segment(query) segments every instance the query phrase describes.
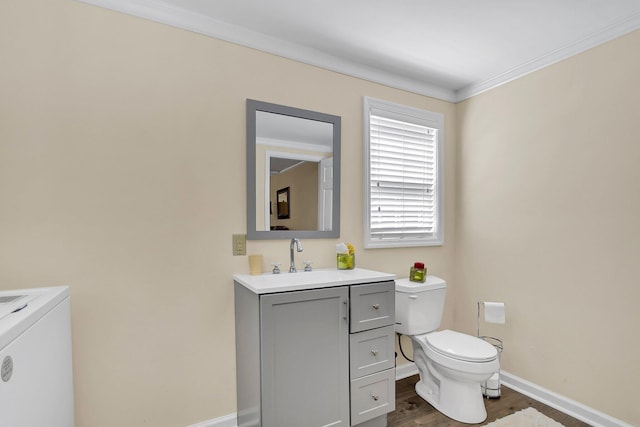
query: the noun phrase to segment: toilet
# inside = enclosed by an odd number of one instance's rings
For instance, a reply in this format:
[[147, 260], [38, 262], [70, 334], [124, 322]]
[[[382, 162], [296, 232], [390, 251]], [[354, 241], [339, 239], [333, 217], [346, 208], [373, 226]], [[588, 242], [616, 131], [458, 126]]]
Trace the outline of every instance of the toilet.
[[446, 416], [460, 422], [472, 424], [479, 423], [485, 420], [487, 416], [480, 384], [499, 371], [500, 367], [497, 350], [491, 344], [477, 337], [449, 330], [436, 331], [440, 325], [445, 302], [446, 282], [440, 278], [428, 275], [425, 283], [412, 282], [407, 279], [396, 279], [396, 332], [410, 336], [413, 346], [413, 357], [421, 378], [415, 387], [417, 394]]

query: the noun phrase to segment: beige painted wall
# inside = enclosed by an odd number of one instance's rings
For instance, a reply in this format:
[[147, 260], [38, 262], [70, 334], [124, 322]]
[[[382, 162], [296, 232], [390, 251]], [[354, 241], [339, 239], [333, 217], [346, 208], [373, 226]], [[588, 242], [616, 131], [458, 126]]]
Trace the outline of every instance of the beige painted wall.
[[[76, 414], [78, 427], [152, 426], [185, 426], [236, 411], [232, 273], [248, 273], [247, 256], [231, 256], [231, 234], [245, 232], [245, 98], [252, 98], [342, 116], [342, 240], [356, 244], [359, 266], [406, 276], [413, 260], [425, 260], [432, 273], [447, 278], [453, 275], [455, 179], [455, 105], [393, 89], [70, 0], [25, 0], [0, 3], [0, 289], [10, 289], [65, 284], [71, 287]], [[446, 245], [442, 248], [362, 250], [362, 99], [366, 95], [446, 114]], [[335, 240], [305, 240], [303, 258], [313, 260], [316, 267], [334, 267]], [[248, 242], [247, 253], [264, 253], [265, 264], [288, 261], [289, 246], [287, 241]], [[448, 303], [445, 324], [453, 324], [452, 296]]]
[[516, 375], [634, 425], [640, 425], [640, 408], [637, 403], [639, 381], [640, 338], [640, 283], [637, 269], [640, 258], [640, 146], [638, 138], [640, 90], [640, 30], [636, 32], [539, 71], [457, 105], [459, 149], [457, 160], [455, 283], [455, 327], [466, 332], [475, 332], [475, 301], [506, 301], [507, 325], [483, 329], [504, 338], [503, 368]]

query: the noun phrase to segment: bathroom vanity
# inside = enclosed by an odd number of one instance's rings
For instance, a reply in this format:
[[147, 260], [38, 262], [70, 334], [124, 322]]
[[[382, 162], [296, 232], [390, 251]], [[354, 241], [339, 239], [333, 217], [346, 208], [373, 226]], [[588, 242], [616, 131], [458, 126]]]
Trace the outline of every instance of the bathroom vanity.
[[386, 427], [386, 414], [395, 409], [395, 349], [394, 345], [395, 301], [395, 275], [356, 268], [352, 270], [318, 270], [307, 272], [258, 275], [234, 275], [235, 307], [238, 426], [285, 427], [357, 426], [362, 427]]

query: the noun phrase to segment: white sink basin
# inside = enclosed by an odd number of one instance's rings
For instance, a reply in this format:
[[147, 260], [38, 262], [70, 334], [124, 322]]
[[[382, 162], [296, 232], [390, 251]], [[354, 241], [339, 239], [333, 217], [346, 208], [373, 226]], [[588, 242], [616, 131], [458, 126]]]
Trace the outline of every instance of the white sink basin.
[[283, 272], [279, 274], [269, 274], [255, 275], [237, 274], [233, 276], [234, 281], [244, 286], [253, 292], [259, 294], [290, 291], [329, 287], [362, 283], [369, 283], [379, 281], [394, 280], [396, 276], [392, 274], [385, 273], [363, 269], [356, 268], [352, 270], [322, 269], [316, 269], [310, 272], [300, 271], [296, 273], [291, 273]]

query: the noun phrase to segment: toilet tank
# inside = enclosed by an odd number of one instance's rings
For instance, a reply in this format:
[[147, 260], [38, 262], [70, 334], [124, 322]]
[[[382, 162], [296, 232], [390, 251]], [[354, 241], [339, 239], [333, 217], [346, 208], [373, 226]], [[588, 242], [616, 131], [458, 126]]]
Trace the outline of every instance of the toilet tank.
[[435, 276], [428, 275], [426, 279], [425, 283], [412, 282], [407, 279], [397, 279], [395, 288], [396, 320], [395, 328], [396, 332], [406, 335], [418, 335], [434, 331], [440, 326], [444, 307], [446, 290], [446, 282], [442, 279]]

